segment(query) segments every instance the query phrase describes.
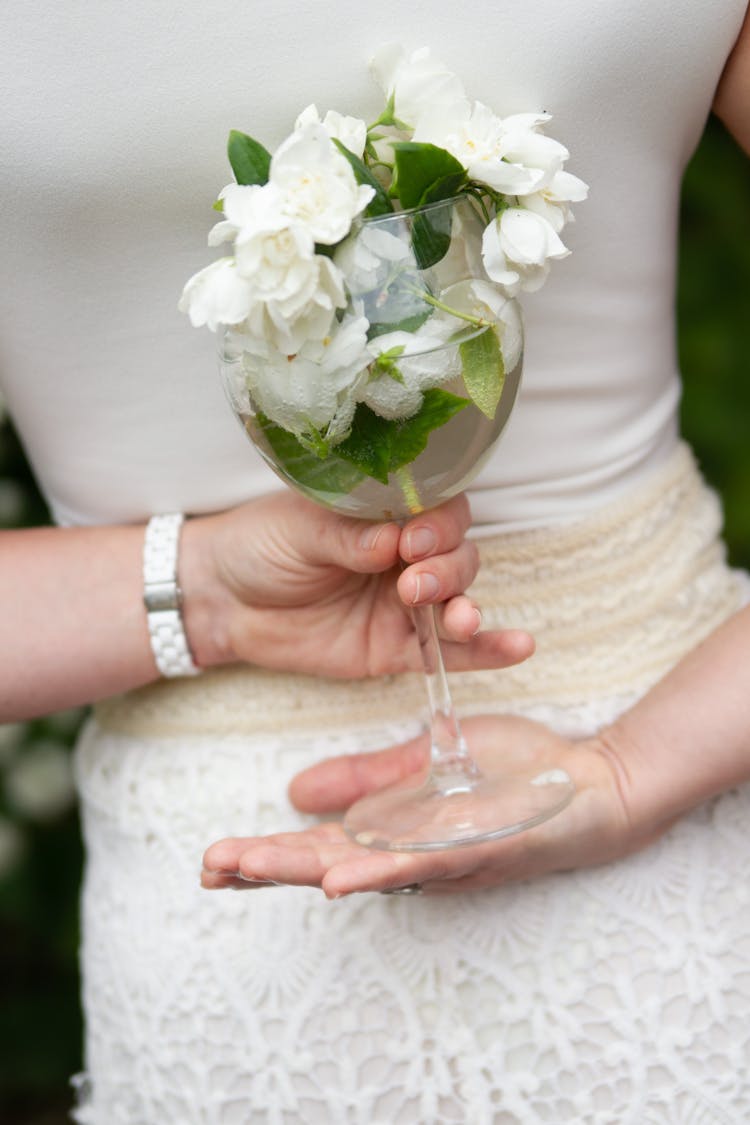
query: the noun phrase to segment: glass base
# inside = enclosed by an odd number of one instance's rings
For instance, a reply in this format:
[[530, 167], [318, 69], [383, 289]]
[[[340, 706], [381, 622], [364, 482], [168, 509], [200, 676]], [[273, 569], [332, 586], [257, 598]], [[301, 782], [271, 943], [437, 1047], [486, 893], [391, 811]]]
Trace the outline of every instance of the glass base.
[[472, 780], [463, 779], [447, 786], [445, 780], [429, 777], [416, 787], [414, 781], [374, 793], [356, 802], [347, 812], [343, 824], [345, 831], [357, 844], [376, 849], [410, 852], [432, 851], [475, 845], [518, 833], [542, 823], [564, 809], [572, 799], [576, 788], [568, 774], [559, 768], [517, 770], [515, 766], [512, 773], [482, 773]]

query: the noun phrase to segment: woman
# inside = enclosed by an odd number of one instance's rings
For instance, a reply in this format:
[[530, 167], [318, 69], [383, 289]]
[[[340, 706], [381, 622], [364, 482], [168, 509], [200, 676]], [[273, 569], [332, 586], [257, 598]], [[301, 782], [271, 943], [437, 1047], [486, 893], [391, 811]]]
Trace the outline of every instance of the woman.
[[[206, 883], [237, 885], [237, 872], [252, 879], [314, 884], [305, 890], [205, 896], [195, 885], [193, 862], [207, 840], [309, 826], [286, 805], [291, 777], [319, 758], [370, 750], [415, 735], [420, 686], [410, 676], [351, 686], [241, 667], [152, 686], [100, 704], [77, 752], [89, 855], [83, 907], [89, 1084], [77, 1116], [81, 1122], [475, 1122], [741, 1120], [747, 1115], [744, 960], [750, 926], [742, 890], [747, 792], [724, 791], [740, 779], [747, 734], [733, 658], [744, 649], [746, 584], [725, 567], [717, 541], [718, 513], [677, 433], [678, 380], [672, 343], [675, 208], [680, 180], [731, 54], [716, 106], [740, 138], [747, 138], [744, 0], [615, 4], [596, 0], [516, 6], [382, 3], [353, 13], [342, 3], [301, 7], [287, 0], [273, 7], [226, 4], [207, 13], [142, 5], [60, 13], [45, 4], [2, 15], [15, 52], [7, 120], [14, 122], [4, 218], [14, 299], [5, 319], [3, 389], [59, 521], [110, 525], [176, 510], [208, 514], [274, 487], [241, 447], [210, 378], [211, 343], [194, 338], [171, 311], [172, 296], [197, 266], [228, 127], [240, 127], [274, 145], [308, 101], [366, 115], [378, 101], [364, 74], [364, 58], [386, 38], [431, 46], [482, 100], [502, 113], [547, 109], [592, 193], [569, 240], [574, 255], [527, 305], [526, 383], [507, 434], [470, 495], [483, 570], [473, 590], [489, 624], [511, 623], [539, 634], [537, 656], [514, 669], [458, 677], [461, 709], [498, 715], [465, 723], [481, 753], [512, 737], [519, 754], [564, 753], [580, 790], [569, 811], [542, 830], [492, 848], [423, 858], [344, 854], [334, 829], [303, 836], [268, 844], [224, 843], [208, 853]], [[346, 803], [374, 778], [365, 758], [359, 779], [338, 764], [296, 782], [296, 802], [315, 811]], [[315, 888], [322, 881], [329, 896], [422, 883], [429, 891], [482, 888], [480, 895], [352, 896], [331, 906]], [[495, 890], [496, 883], [563, 868], [574, 870]], [[128, 54], [128, 104], [112, 80]], [[34, 229], [34, 255], [16, 222], [22, 206]], [[374, 762], [379, 778], [402, 768], [388, 757]], [[458, 640], [466, 639], [468, 606], [461, 600]]]

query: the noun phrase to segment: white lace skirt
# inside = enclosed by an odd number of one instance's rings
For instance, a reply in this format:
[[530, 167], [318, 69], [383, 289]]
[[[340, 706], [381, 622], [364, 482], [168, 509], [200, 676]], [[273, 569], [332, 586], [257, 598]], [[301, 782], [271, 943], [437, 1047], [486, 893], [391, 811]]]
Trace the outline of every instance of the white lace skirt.
[[[533, 1125], [737, 1125], [750, 1120], [750, 911], [748, 880], [750, 787], [727, 793], [682, 820], [650, 850], [614, 864], [452, 898], [363, 895], [331, 903], [313, 889], [275, 888], [243, 893], [207, 893], [198, 888], [199, 859], [207, 843], [226, 835], [270, 832], [307, 823], [287, 804], [286, 785], [295, 772], [322, 756], [383, 746], [416, 732], [424, 705], [417, 677], [349, 684], [232, 668], [185, 682], [164, 683], [98, 707], [77, 751], [88, 858], [83, 899], [86, 1066], [76, 1120], [85, 1125]], [[584, 735], [613, 718], [748, 597], [745, 577], [727, 570], [718, 541], [719, 507], [683, 448], [651, 484], [601, 516], [551, 531], [522, 532], [481, 542], [484, 568], [474, 589], [489, 624], [523, 625], [537, 635], [537, 655], [520, 669], [453, 677], [460, 711], [512, 711], [546, 721], [567, 735]]]

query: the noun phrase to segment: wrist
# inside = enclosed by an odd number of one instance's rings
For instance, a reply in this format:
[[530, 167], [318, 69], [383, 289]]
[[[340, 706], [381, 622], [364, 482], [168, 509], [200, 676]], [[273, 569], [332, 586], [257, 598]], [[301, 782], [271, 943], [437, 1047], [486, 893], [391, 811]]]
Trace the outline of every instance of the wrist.
[[178, 567], [178, 577], [182, 595], [182, 616], [187, 639], [196, 664], [202, 668], [231, 663], [236, 659], [230, 640], [230, 622], [234, 600], [221, 579], [215, 551], [220, 516], [191, 517], [183, 526]]
[[695, 786], [696, 779], [687, 777], [679, 765], [680, 759], [669, 740], [661, 737], [658, 730], [642, 723], [630, 712], [626, 712], [611, 724], [599, 731], [590, 741], [608, 762], [627, 824], [631, 835], [646, 842], [656, 839], [681, 816], [700, 803], [703, 798]]
[[181, 610], [181, 592], [178, 581], [177, 566], [181, 530], [184, 518], [181, 513], [172, 512], [153, 516], [146, 526], [143, 547], [143, 601], [146, 609], [148, 632], [154, 662], [161, 675], [170, 678], [196, 675], [199, 670], [194, 662], [185, 633]]

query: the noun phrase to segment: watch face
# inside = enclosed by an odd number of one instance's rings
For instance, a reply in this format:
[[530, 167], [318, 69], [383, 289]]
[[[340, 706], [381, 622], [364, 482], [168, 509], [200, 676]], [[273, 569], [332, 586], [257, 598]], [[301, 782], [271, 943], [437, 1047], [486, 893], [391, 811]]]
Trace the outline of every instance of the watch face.
[[148, 613], [180, 609], [183, 595], [174, 578], [164, 581], [144, 582], [144, 603]]

